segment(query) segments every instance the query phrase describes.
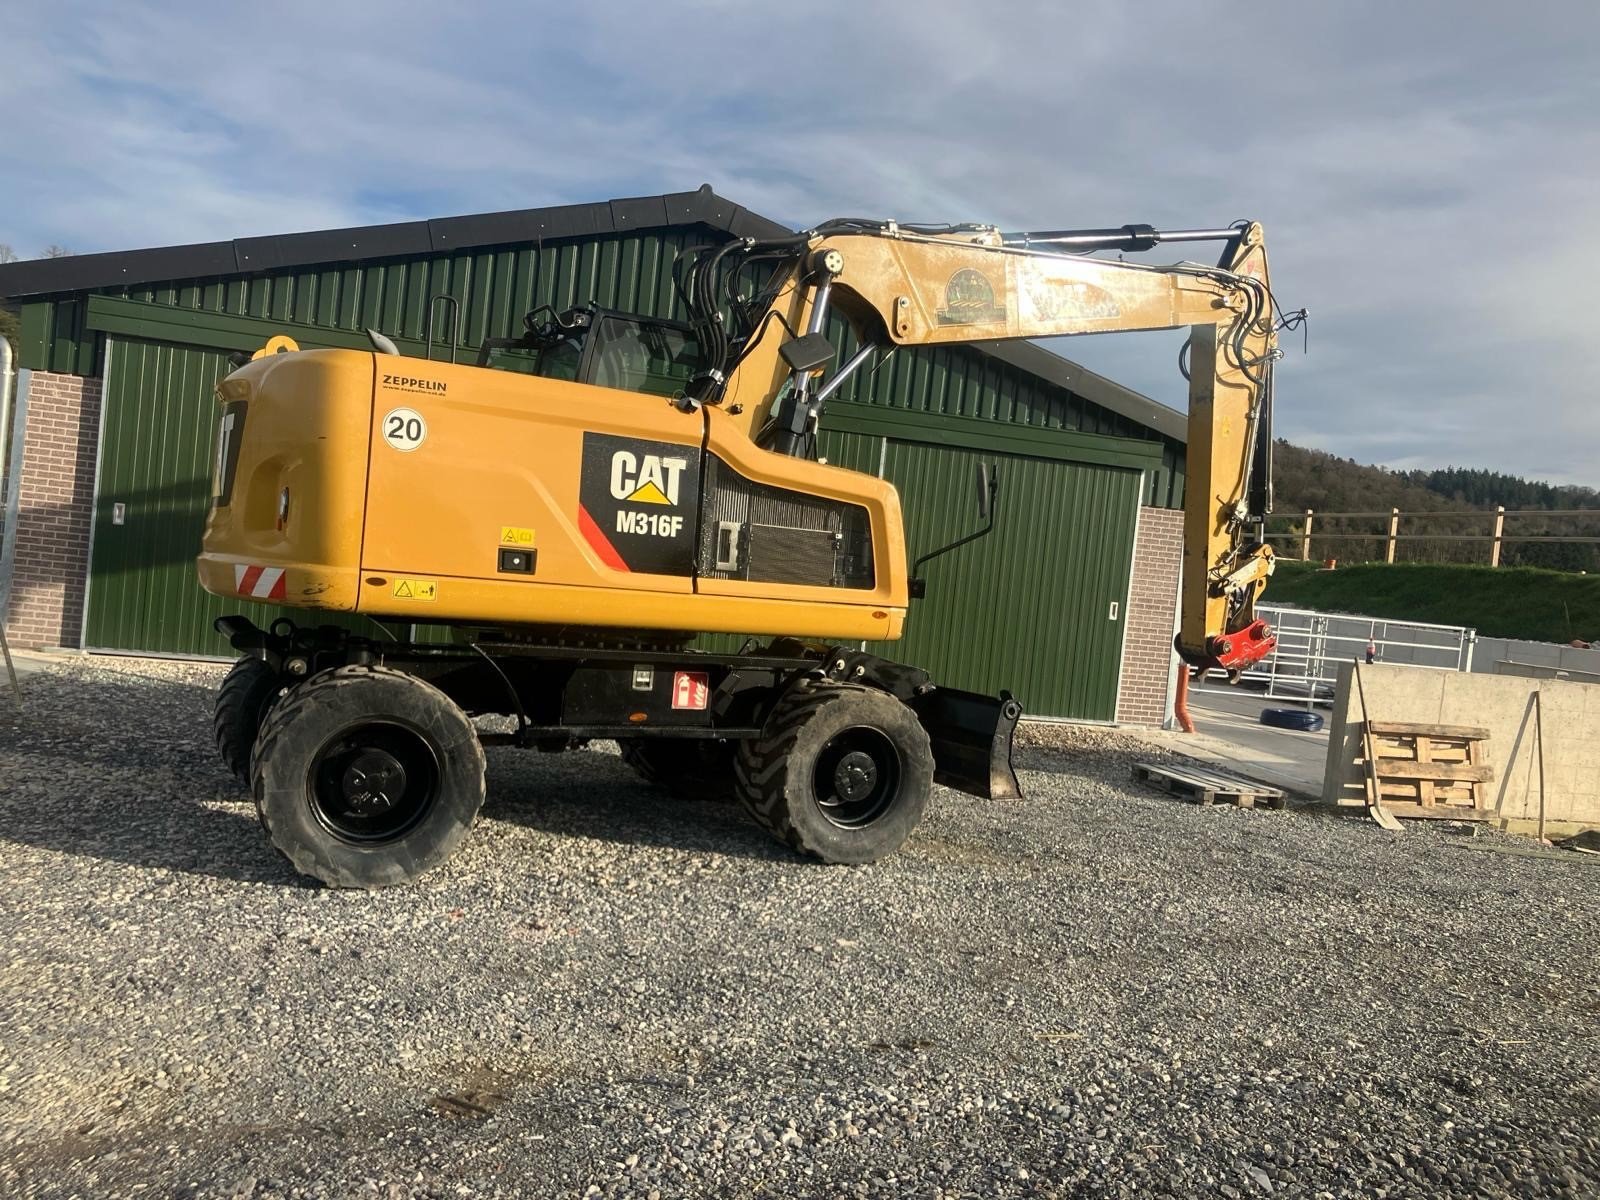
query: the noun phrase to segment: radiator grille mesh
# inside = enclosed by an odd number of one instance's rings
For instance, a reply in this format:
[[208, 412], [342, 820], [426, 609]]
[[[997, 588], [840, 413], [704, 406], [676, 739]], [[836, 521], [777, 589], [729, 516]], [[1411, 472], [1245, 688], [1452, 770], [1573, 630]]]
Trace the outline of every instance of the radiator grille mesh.
[[866, 508], [749, 481], [713, 455], [707, 455], [698, 568], [703, 577], [864, 589], [875, 585], [869, 520]]

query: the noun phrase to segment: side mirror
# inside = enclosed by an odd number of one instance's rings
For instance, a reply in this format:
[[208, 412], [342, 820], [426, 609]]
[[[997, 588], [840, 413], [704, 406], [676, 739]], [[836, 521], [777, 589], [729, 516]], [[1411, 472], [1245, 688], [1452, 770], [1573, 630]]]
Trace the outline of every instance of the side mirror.
[[803, 372], [817, 369], [832, 361], [836, 351], [823, 332], [813, 332], [787, 341], [780, 349], [780, 354], [791, 370]]
[[989, 520], [991, 509], [991, 500], [997, 488], [997, 470], [994, 477], [991, 476], [991, 465], [980, 461], [977, 465], [978, 506], [979, 520]]
[[366, 328], [365, 333], [370, 343], [376, 352], [381, 354], [396, 356], [400, 355], [400, 351], [392, 339], [372, 328]]

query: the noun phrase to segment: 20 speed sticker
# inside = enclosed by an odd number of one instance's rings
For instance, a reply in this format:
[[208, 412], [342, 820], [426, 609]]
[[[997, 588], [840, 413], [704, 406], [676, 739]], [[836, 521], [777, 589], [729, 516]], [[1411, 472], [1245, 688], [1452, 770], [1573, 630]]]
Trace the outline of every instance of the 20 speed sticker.
[[419, 601], [432, 602], [437, 600], [438, 584], [436, 580], [411, 578], [403, 578], [394, 580], [392, 593], [395, 598]]
[[391, 448], [403, 452], [415, 451], [427, 438], [427, 426], [425, 418], [417, 411], [408, 407], [399, 407], [389, 411], [382, 419], [382, 434], [385, 441]]

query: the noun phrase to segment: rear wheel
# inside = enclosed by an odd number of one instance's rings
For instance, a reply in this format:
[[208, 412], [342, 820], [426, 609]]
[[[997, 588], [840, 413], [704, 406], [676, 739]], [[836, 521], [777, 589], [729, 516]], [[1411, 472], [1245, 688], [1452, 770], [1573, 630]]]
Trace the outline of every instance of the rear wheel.
[[736, 793], [735, 775], [735, 746], [730, 742], [712, 739], [670, 738], [623, 739], [619, 743], [623, 760], [643, 781], [661, 788], [680, 799], [732, 800]]
[[224, 765], [248, 787], [250, 781], [250, 761], [253, 746], [266, 713], [284, 690], [281, 676], [266, 661], [252, 657], [238, 659], [225, 677], [216, 696], [214, 711], [214, 729], [217, 746]]
[[465, 714], [440, 691], [416, 677], [380, 666], [346, 666], [314, 676], [272, 708], [262, 726], [253, 754], [252, 785], [259, 814], [273, 843], [301, 873], [338, 887], [374, 887], [405, 882], [443, 862], [464, 839], [483, 801], [485, 760], [476, 732]]
[[869, 863], [900, 848], [920, 820], [931, 788], [934, 766], [929, 738], [911, 709], [887, 693], [854, 685], [806, 683], [787, 694], [770, 715], [760, 737], [740, 743], [736, 762], [740, 798], [759, 823], [794, 849], [830, 863]]

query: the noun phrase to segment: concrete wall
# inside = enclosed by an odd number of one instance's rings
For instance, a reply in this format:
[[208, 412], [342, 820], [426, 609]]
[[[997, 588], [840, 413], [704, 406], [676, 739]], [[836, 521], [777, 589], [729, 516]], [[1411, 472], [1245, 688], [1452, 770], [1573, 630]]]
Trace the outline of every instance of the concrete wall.
[[1177, 586], [1181, 566], [1183, 513], [1179, 510], [1146, 506], [1140, 509], [1132, 566], [1116, 717], [1118, 724], [1161, 726], [1166, 718], [1175, 657], [1173, 638], [1177, 607]]
[[[1503, 674], [1536, 675], [1547, 677], [1569, 677], [1581, 682], [1600, 682], [1600, 650], [1575, 648], [1554, 643], [1507, 639], [1479, 637], [1475, 649], [1472, 669], [1477, 672]], [[1600, 637], [1600, 630], [1586, 630], [1580, 635], [1586, 640]]]
[[[1472, 673], [1456, 673], [1381, 664], [1362, 668], [1361, 684], [1373, 720], [1481, 726], [1489, 730], [1488, 760], [1494, 766], [1494, 781], [1486, 786], [1491, 808], [1505, 827], [1528, 834], [1536, 828], [1541, 804], [1538, 761], [1541, 724], [1543, 733], [1544, 781], [1543, 801], [1547, 835], [1559, 836], [1600, 825], [1600, 685]], [[1361, 723], [1366, 719], [1353, 679], [1353, 664], [1341, 664], [1330, 725], [1330, 739], [1323, 798], [1327, 802], [1364, 802]], [[1538, 693], [1542, 715], [1535, 717], [1534, 693]]]
[[19, 503], [12, 591], [6, 619], [8, 640], [14, 648], [78, 647], [82, 628], [101, 407], [101, 380], [39, 371], [32, 373], [28, 391], [24, 448], [18, 498]]

